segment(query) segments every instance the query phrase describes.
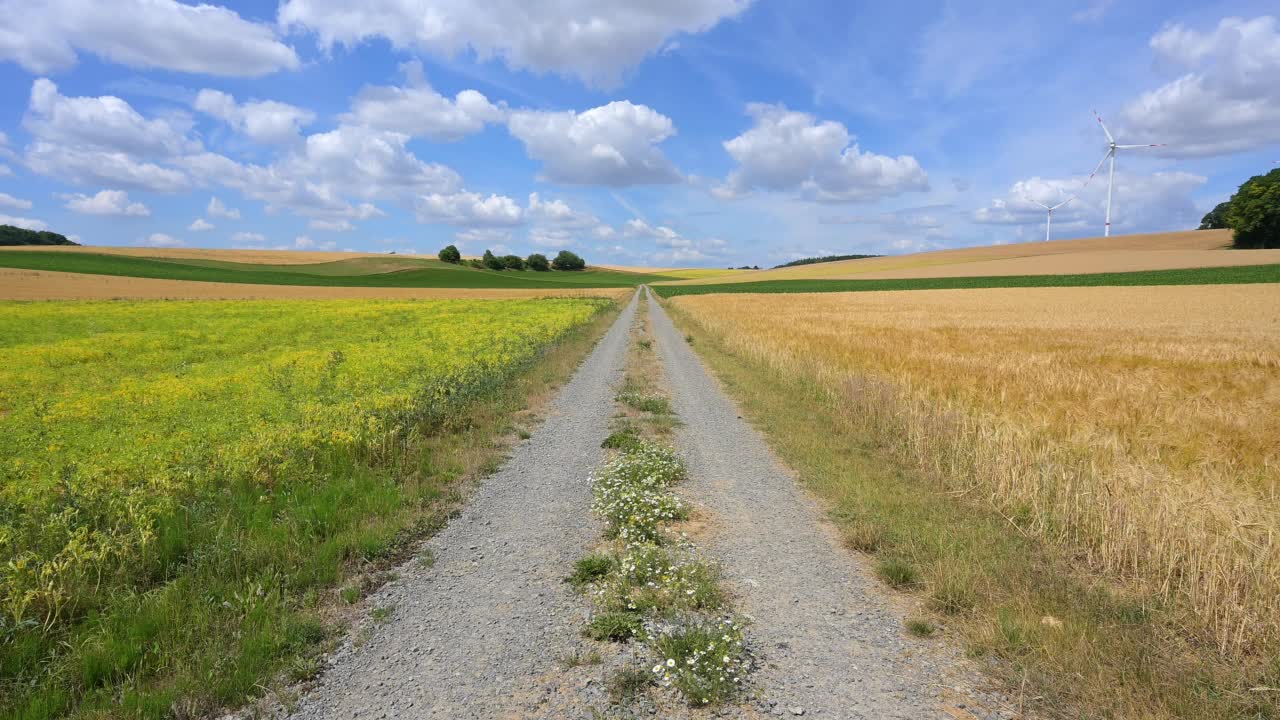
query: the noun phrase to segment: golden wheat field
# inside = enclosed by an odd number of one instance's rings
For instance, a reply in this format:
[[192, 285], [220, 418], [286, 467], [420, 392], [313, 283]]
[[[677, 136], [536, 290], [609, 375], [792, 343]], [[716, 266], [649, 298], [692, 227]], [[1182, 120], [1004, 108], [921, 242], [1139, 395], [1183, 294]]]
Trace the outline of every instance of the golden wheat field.
[[629, 288], [549, 289], [416, 288], [343, 287], [268, 285], [157, 279], [33, 270], [0, 269], [0, 300], [97, 300], [120, 299], [218, 299], [223, 300], [278, 299], [314, 300], [329, 299], [511, 299], [542, 297], [603, 297], [621, 301], [633, 291]]
[[999, 289], [775, 295], [704, 295], [673, 298], [673, 307], [731, 349], [776, 371], [813, 379], [849, 407], [849, 414], [884, 438], [901, 438], [900, 451], [927, 468], [952, 492], [980, 493], [1008, 514], [1028, 518], [1035, 533], [1081, 550], [1092, 572], [1139, 586], [1183, 612], [1188, 633], [1213, 644], [1227, 657], [1265, 656], [1280, 645], [1280, 329], [1280, 292], [1272, 285], [1238, 286]]
[[[696, 284], [777, 280], [856, 279], [890, 279], [897, 278], [1074, 274], [1267, 264], [1280, 262], [1280, 250], [1232, 250], [1230, 231], [1213, 230], [1141, 234], [1106, 238], [1092, 238], [964, 248], [812, 264], [754, 272], [744, 272], [697, 279]], [[695, 284], [694, 279], [661, 284]]]

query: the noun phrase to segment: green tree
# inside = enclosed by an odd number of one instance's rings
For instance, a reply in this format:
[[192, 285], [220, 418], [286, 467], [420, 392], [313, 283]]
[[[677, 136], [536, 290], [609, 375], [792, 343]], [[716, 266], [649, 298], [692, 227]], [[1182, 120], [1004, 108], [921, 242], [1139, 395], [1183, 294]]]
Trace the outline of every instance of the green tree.
[[455, 246], [451, 244], [439, 251], [438, 256], [439, 259], [444, 262], [456, 264], [461, 262], [462, 257], [459, 251]]
[[500, 271], [505, 269], [505, 266], [500, 258], [496, 257], [490, 250], [486, 249], [482, 259], [483, 265], [488, 269]]
[[525, 262], [528, 268], [532, 270], [541, 272], [550, 270], [550, 264], [545, 255], [538, 253], [533, 253], [526, 258]]
[[503, 256], [500, 259], [505, 268], [515, 270], [523, 270], [525, 267], [525, 261], [519, 256], [511, 254]]
[[1234, 246], [1238, 248], [1280, 248], [1280, 167], [1264, 175], [1254, 176], [1241, 185], [1236, 194], [1232, 196], [1226, 215], [1226, 223], [1234, 232]]
[[566, 250], [560, 251], [552, 262], [552, 266], [557, 270], [571, 271], [576, 270], [582, 270], [586, 267], [586, 263], [581, 257], [574, 253]]
[[1199, 230], [1227, 229], [1226, 215], [1230, 205], [1230, 200], [1219, 203], [1219, 204], [1203, 217]]

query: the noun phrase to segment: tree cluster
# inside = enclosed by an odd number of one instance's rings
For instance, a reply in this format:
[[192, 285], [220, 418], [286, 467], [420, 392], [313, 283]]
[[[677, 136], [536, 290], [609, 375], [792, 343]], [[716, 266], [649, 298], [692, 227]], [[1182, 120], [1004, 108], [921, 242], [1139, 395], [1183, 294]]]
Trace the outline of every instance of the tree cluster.
[[63, 235], [47, 231], [35, 231], [8, 225], [0, 225], [0, 246], [19, 246], [26, 245], [53, 246], [57, 245], [66, 246], [73, 246], [79, 244], [70, 240]]
[[1233, 233], [1233, 245], [1238, 248], [1280, 248], [1280, 167], [1262, 175], [1253, 176], [1243, 183], [1235, 194], [1227, 201], [1218, 205], [1203, 218], [1199, 229], [1231, 229]]
[[[586, 266], [585, 260], [571, 251], [560, 251], [554, 259], [550, 260], [542, 253], [534, 253], [524, 258], [513, 254], [498, 256], [487, 248], [481, 258], [468, 260], [467, 264], [474, 268], [498, 271], [511, 270], [531, 270], [537, 272], [544, 272], [552, 270], [567, 271], [583, 270]], [[438, 253], [439, 260], [459, 265], [464, 261], [456, 246], [448, 245]]]

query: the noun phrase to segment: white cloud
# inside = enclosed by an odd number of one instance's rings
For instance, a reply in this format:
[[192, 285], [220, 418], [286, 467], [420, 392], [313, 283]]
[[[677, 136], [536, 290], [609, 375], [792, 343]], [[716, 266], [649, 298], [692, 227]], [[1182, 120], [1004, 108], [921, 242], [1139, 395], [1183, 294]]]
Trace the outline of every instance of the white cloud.
[[293, 69], [301, 63], [292, 49], [278, 41], [271, 26], [246, 20], [227, 8], [204, 4], [193, 6], [170, 0], [40, 0], [1, 0], [0, 5], [0, 59], [15, 61], [32, 73], [47, 73], [70, 68], [76, 63], [78, 51], [86, 51], [113, 62], [137, 68], [154, 68], [183, 72], [231, 76], [259, 76], [282, 69]]
[[651, 263], [666, 264], [676, 264], [709, 260], [721, 254], [727, 243], [719, 238], [709, 238], [697, 240], [686, 237], [670, 227], [662, 225], [654, 226], [642, 219], [634, 218], [623, 224], [622, 235], [629, 238], [647, 238], [652, 240], [655, 245], [666, 249], [646, 256]]
[[471, 228], [455, 233], [455, 240], [460, 243], [470, 243], [483, 244], [487, 246], [508, 242], [512, 236], [511, 231], [497, 228]]
[[259, 233], [243, 231], [239, 231], [230, 235], [230, 240], [234, 243], [254, 243], [258, 244], [266, 242], [266, 237]]
[[0, 207], [5, 207], [13, 209], [19, 209], [23, 210], [30, 209], [33, 205], [31, 201], [17, 198], [6, 193], [0, 192]]
[[302, 108], [276, 101], [251, 101], [240, 104], [230, 94], [210, 89], [203, 89], [197, 95], [193, 105], [196, 110], [220, 119], [255, 141], [263, 143], [289, 143], [299, 139], [301, 129], [315, 120], [315, 114]]
[[1121, 114], [1125, 124], [1119, 142], [1142, 143], [1167, 143], [1168, 147], [1160, 152], [1174, 156], [1201, 156], [1226, 154], [1259, 148], [1280, 141], [1280, 41], [1280, 28], [1275, 17], [1264, 16], [1249, 20], [1231, 17], [1221, 20], [1216, 29], [1206, 33], [1175, 24], [1167, 27], [1151, 38], [1150, 45], [1160, 59], [1192, 70], [1163, 86], [1147, 92], [1125, 106]]
[[138, 242], [142, 245], [152, 247], [164, 248], [181, 247], [185, 245], [183, 241], [163, 233], [154, 233]]
[[101, 190], [96, 195], [90, 196], [82, 194], [65, 194], [61, 196], [66, 202], [65, 207], [74, 212], [82, 214], [109, 216], [124, 216], [145, 217], [150, 216], [151, 212], [142, 202], [130, 202], [126, 191], [118, 190]]
[[332, 251], [337, 249], [337, 243], [333, 241], [316, 242], [307, 236], [297, 236], [293, 243], [293, 248], [299, 250], [315, 250]]
[[310, 229], [323, 231], [338, 232], [348, 232], [355, 229], [355, 225], [345, 218], [335, 220], [313, 219], [309, 221], [308, 226]]
[[12, 169], [5, 165], [0, 163], [0, 177], [4, 177], [11, 176], [13, 173]]
[[174, 119], [146, 119], [124, 101], [113, 96], [91, 97], [69, 97], [61, 95], [53, 82], [41, 77], [33, 83], [29, 107], [22, 123], [36, 140], [26, 148], [26, 163], [33, 171], [83, 184], [108, 184], [164, 192], [174, 192], [188, 188], [190, 182], [182, 172], [155, 163], [182, 153], [200, 150], [199, 142], [188, 138]]
[[227, 207], [217, 196], [212, 196], [206, 208], [206, 213], [209, 217], [216, 218], [221, 218], [233, 220], [238, 220], [242, 218], [239, 209], [231, 208]]
[[819, 122], [810, 114], [791, 111], [782, 106], [756, 103], [748, 105], [747, 112], [755, 121], [755, 125], [744, 133], [724, 143], [725, 150], [739, 163], [723, 185], [712, 191], [723, 199], [742, 196], [754, 190], [797, 192], [803, 197], [822, 202], [850, 202], [873, 201], [907, 192], [928, 190], [928, 176], [913, 156], [890, 157], [862, 151], [843, 124], [832, 121]]
[[628, 101], [616, 101], [579, 113], [572, 112], [516, 111], [511, 114], [508, 124], [511, 134], [523, 142], [530, 157], [544, 162], [544, 176], [551, 181], [572, 184], [620, 186], [679, 182], [680, 174], [657, 146], [676, 132], [671, 119], [646, 106], [633, 104]]
[[306, 28], [316, 33], [323, 48], [339, 44], [354, 46], [372, 38], [385, 38], [396, 48], [414, 48], [450, 57], [470, 49], [479, 59], [499, 58], [512, 68], [573, 75], [591, 84], [615, 85], [627, 68], [634, 66], [676, 34], [702, 32], [748, 8], [751, 0], [684, 0], [680, 2], [635, 2], [631, 0], [499, 0], [479, 3], [466, 0], [370, 0], [356, 4], [341, 0], [286, 0], [279, 9], [278, 20], [281, 26]]
[[[1084, 178], [1048, 179], [1034, 177], [1016, 182], [1005, 195], [973, 213], [973, 222], [984, 224], [1028, 226], [1042, 234], [1046, 211], [1032, 201], [1052, 205], [1074, 196], [1074, 200], [1054, 212], [1053, 228], [1101, 236], [1105, 217], [1106, 182], [1096, 180], [1087, 184]], [[1112, 209], [1113, 230], [1134, 231], [1140, 228], [1152, 231], [1195, 228], [1202, 214], [1191, 195], [1207, 181], [1205, 177], [1180, 171], [1138, 175], [1117, 172]], [[1027, 239], [1038, 237], [1032, 231]]]
[[0, 214], [0, 225], [8, 225], [35, 231], [42, 231], [48, 229], [48, 225], [44, 221], [22, 217], [18, 217]]
[[352, 111], [343, 118], [348, 123], [444, 142], [455, 141], [482, 130], [487, 123], [501, 122], [505, 116], [505, 109], [494, 105], [481, 93], [470, 89], [461, 91], [451, 100], [436, 92], [426, 80], [421, 62], [414, 60], [401, 66], [407, 78], [407, 87], [381, 86], [368, 86], [362, 89], [352, 103]]
[[459, 192], [447, 195], [438, 193], [422, 196], [418, 201], [415, 208], [418, 221], [426, 223], [443, 223], [467, 226], [511, 226], [523, 223], [523, 211], [517, 203], [509, 197], [492, 194], [487, 197], [477, 193]]
[[200, 232], [214, 230], [216, 226], [202, 218], [196, 218], [188, 227], [188, 231]]

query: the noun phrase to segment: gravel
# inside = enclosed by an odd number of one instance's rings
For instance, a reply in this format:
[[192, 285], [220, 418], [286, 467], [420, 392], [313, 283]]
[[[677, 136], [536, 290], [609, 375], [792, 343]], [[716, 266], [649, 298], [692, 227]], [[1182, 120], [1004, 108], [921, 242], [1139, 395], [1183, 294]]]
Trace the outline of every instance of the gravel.
[[983, 707], [1003, 704], [973, 688], [974, 679], [961, 659], [939, 643], [906, 638], [898, 613], [855, 555], [840, 547], [817, 505], [772, 455], [761, 435], [742, 419], [736, 407], [717, 385], [661, 307], [646, 297], [675, 409], [683, 422], [676, 444], [688, 463], [689, 479], [680, 493], [710, 512], [712, 528], [703, 546], [722, 563], [737, 609], [752, 621], [746, 630], [760, 665], [754, 677], [758, 708], [767, 714], [824, 718], [1006, 717], [1008, 713]]
[[588, 705], [601, 702], [600, 668], [562, 669], [562, 659], [585, 649], [581, 636], [587, 606], [562, 580], [600, 531], [589, 510], [590, 492], [585, 478], [604, 458], [600, 445], [608, 431], [615, 385], [620, 379], [636, 301], [635, 297], [550, 406], [547, 421], [515, 449], [502, 469], [483, 481], [461, 516], [423, 546], [436, 560], [431, 568], [414, 559], [398, 569], [399, 578], [374, 593], [369, 608], [394, 608], [383, 622], [368, 619], [330, 659], [316, 686], [303, 696], [292, 715], [299, 718], [534, 718], [591, 717]]

